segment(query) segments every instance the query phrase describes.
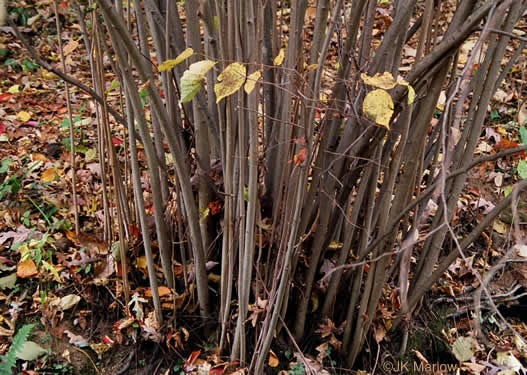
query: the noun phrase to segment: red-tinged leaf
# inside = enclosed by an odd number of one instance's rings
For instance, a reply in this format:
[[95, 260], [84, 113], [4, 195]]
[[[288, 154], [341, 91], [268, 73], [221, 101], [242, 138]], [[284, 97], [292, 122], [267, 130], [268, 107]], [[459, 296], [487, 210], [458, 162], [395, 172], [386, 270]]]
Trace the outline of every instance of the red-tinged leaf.
[[119, 146], [123, 144], [123, 140], [121, 140], [121, 139], [117, 137], [113, 137], [112, 140], [114, 146]]
[[304, 147], [294, 156], [294, 161], [295, 165], [299, 166], [300, 165], [306, 160], [307, 149], [308, 148]]
[[303, 146], [307, 145], [306, 144], [306, 142], [305, 137], [302, 137], [294, 140], [295, 144]]
[[190, 355], [187, 361], [188, 366], [189, 365], [192, 365], [199, 356], [201, 354], [201, 350], [197, 350], [199, 351], [193, 351]]
[[5, 94], [0, 94], [0, 101], [6, 101], [10, 100], [13, 96], [13, 94], [7, 93], [3, 93]]
[[135, 318], [131, 317], [124, 318], [114, 324], [114, 330], [119, 331], [131, 326], [135, 321]]
[[221, 212], [222, 206], [221, 202], [218, 200], [212, 202], [210, 202], [209, 205], [210, 210], [212, 215], [215, 215]]
[[224, 371], [223, 367], [219, 368], [214, 368], [210, 370], [209, 375], [223, 375]]
[[506, 150], [512, 148], [518, 147], [518, 143], [514, 141], [509, 140], [504, 138], [502, 138], [499, 143], [496, 144], [496, 149], [499, 150]]
[[102, 340], [103, 342], [108, 345], [113, 346], [115, 343], [115, 341], [111, 339], [111, 338], [106, 335], [102, 338]]
[[0, 123], [0, 135], [2, 135], [5, 131], [5, 127], [4, 123]]
[[[503, 150], [507, 150], [513, 148], [519, 147], [519, 145], [517, 142], [502, 138], [499, 143], [497, 143], [495, 147], [498, 152]], [[524, 152], [520, 152], [514, 155], [516, 157], [522, 157], [520, 158], [525, 159], [527, 158], [527, 154]]]
[[138, 226], [129, 224], [128, 228], [130, 233], [132, 237], [136, 237], [136, 238], [140, 237], [141, 231], [141, 230]]

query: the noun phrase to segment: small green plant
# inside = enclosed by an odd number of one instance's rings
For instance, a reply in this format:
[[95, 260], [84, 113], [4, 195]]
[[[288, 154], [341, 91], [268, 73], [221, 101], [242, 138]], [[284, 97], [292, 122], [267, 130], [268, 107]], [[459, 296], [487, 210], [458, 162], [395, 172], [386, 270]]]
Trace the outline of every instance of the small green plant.
[[295, 365], [291, 367], [291, 369], [287, 372], [291, 375], [305, 375], [305, 369], [304, 364], [300, 363], [296, 363]]
[[66, 375], [73, 374], [74, 372], [73, 366], [71, 364], [64, 362], [59, 362], [51, 360], [48, 363], [46, 360], [46, 362], [40, 370], [43, 373], [48, 373]]
[[180, 359], [179, 358], [176, 362], [176, 363], [173, 368], [173, 372], [177, 375], [183, 375], [185, 374], [184, 367], [184, 362]]
[[27, 227], [29, 227], [31, 226], [31, 222], [29, 218], [31, 211], [27, 210], [29, 211], [24, 212], [23, 216], [21, 218], [22, 223]]
[[495, 122], [499, 121], [501, 118], [501, 116], [498, 110], [493, 110], [490, 115], [492, 121]]
[[22, 327], [17, 333], [14, 337], [10, 348], [6, 356], [0, 356], [0, 375], [11, 375], [13, 369], [16, 365], [16, 361], [25, 344], [32, 329], [34, 328], [35, 324], [27, 324]]
[[[9, 192], [12, 194], [17, 194], [22, 188], [22, 182], [29, 173], [34, 169], [43, 163], [39, 161], [33, 163], [28, 166], [27, 170], [23, 174], [22, 172], [29, 163], [25, 162], [22, 167], [17, 170], [14, 174], [8, 177], [5, 181], [0, 184], [0, 200], [2, 200], [6, 193]], [[4, 159], [0, 168], [0, 173], [5, 173], [9, 171], [9, 166], [13, 161], [10, 159]]]

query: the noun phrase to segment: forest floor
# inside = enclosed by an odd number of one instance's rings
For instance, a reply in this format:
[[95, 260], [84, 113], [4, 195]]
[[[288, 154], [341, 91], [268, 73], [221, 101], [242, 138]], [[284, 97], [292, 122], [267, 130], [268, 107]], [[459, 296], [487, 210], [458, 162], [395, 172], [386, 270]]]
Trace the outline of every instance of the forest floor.
[[[141, 321], [138, 316], [152, 310], [145, 259], [137, 226], [128, 228], [133, 239], [129, 244], [130, 280], [132, 287], [131, 315], [126, 316], [113, 248], [102, 239], [101, 169], [98, 163], [97, 134], [94, 105], [86, 93], [70, 86], [76, 147], [75, 157], [80, 226], [80, 234], [75, 235], [71, 191], [71, 156], [68, 111], [64, 84], [51, 73], [36, 65], [8, 27], [0, 28], [0, 354], [7, 356], [15, 335], [23, 325], [34, 324], [29, 337], [34, 344], [17, 364], [19, 374], [191, 374], [208, 364], [208, 374], [242, 373], [236, 364], [219, 355], [215, 340], [194, 336], [197, 303], [192, 292], [178, 294], [160, 287], [164, 308], [178, 313], [166, 327], [158, 327], [148, 312]], [[415, 322], [409, 344], [410, 356], [421, 363], [451, 361], [456, 351], [485, 361], [489, 353], [474, 341], [451, 346], [458, 334], [473, 333], [473, 290], [479, 285], [472, 271], [486, 273], [510, 247], [510, 229], [512, 214], [509, 210], [478, 239], [479, 253], [464, 260], [458, 259], [422, 303], [422, 312]], [[527, 360], [527, 301], [520, 294], [527, 292], [527, 262], [509, 263], [490, 286], [505, 322], [491, 305], [484, 302], [480, 320], [488, 338], [500, 351], [508, 353], [507, 362]], [[527, 56], [524, 51], [507, 79], [495, 95], [477, 153], [486, 155], [527, 143], [527, 129], [521, 127], [527, 117]], [[513, 184], [527, 175], [526, 154], [522, 154], [480, 165], [472, 171], [454, 219], [454, 228], [460, 236], [470, 231], [497, 202], [509, 193]], [[35, 6], [18, 8], [20, 29], [48, 61], [58, 62], [55, 22], [52, 7]], [[69, 22], [61, 34], [65, 43], [66, 71], [82, 82], [89, 83], [91, 74], [79, 28]], [[301, 374], [292, 354], [286, 351], [270, 357], [271, 373]], [[119, 156], [125, 153], [125, 131], [116, 124], [112, 129], [112, 142]], [[119, 109], [120, 90], [113, 77], [107, 76], [109, 104]], [[325, 358], [325, 373], [344, 374], [350, 371], [338, 369], [338, 361], [329, 362]], [[377, 17], [379, 36], [390, 22], [382, 10]], [[466, 373], [479, 373], [483, 367], [476, 362], [462, 370]], [[473, 46], [474, 39], [467, 41], [460, 65]], [[527, 201], [520, 202], [520, 217], [525, 221]], [[527, 35], [526, 20], [517, 29], [518, 35]], [[520, 249], [516, 259], [525, 260], [527, 249]], [[410, 62], [415, 51], [409, 46], [405, 52]], [[63, 8], [61, 17], [71, 17], [71, 9]], [[518, 335], [502, 335], [503, 330], [514, 329]], [[217, 277], [212, 271], [209, 280]], [[328, 56], [330, 62], [338, 56]], [[182, 265], [177, 276], [182, 277]], [[314, 16], [310, 7], [308, 17]]]

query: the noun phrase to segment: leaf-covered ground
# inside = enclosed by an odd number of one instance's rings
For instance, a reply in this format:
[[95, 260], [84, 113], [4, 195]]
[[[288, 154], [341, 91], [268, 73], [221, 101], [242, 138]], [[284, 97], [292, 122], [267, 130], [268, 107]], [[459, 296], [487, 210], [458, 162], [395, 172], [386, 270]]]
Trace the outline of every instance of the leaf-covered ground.
[[[17, 373], [90, 374], [142, 373], [147, 374], [192, 373], [229, 374], [244, 371], [217, 354], [214, 340], [194, 334], [197, 304], [191, 280], [187, 291], [179, 294], [164, 287], [160, 288], [163, 306], [174, 318], [161, 328], [153, 316], [145, 260], [138, 228], [130, 225], [132, 241], [128, 246], [132, 292], [129, 314], [125, 316], [116, 248], [102, 238], [102, 184], [96, 144], [97, 132], [94, 106], [87, 94], [75, 88], [71, 90], [76, 149], [75, 157], [80, 223], [80, 234], [76, 235], [73, 226], [71, 154], [68, 111], [64, 83], [53, 74], [37, 66], [8, 27], [0, 27], [0, 354], [7, 355], [12, 347], [13, 338], [26, 324], [35, 324], [19, 356]], [[498, 220], [476, 242], [483, 250], [480, 255], [456, 261], [422, 304], [422, 312], [412, 324], [408, 355], [421, 363], [450, 362], [456, 357], [464, 362], [463, 372], [491, 371], [501, 361], [512, 365], [527, 358], [526, 296], [517, 297], [527, 291], [527, 248], [519, 248], [511, 262], [494, 278], [489, 287], [506, 323], [484, 296], [480, 318], [474, 316], [473, 291], [478, 285], [473, 272], [487, 273], [510, 248], [509, 232], [513, 214], [511, 210]], [[527, 56], [524, 52], [495, 96], [478, 149], [481, 156], [527, 143], [526, 117], [527, 77]], [[458, 206], [453, 225], [459, 234], [470, 231], [499, 200], [510, 193], [512, 184], [520, 178], [527, 178], [526, 154], [522, 154], [481, 164], [471, 172], [468, 186]], [[60, 66], [53, 9], [47, 1], [33, 2], [13, 2], [12, 14], [17, 14], [20, 29], [48, 62]], [[90, 74], [87, 56], [78, 25], [65, 21], [62, 35], [67, 73], [88, 85]], [[344, 373], [331, 349], [338, 346], [339, 328], [327, 324], [318, 330], [322, 344], [315, 347], [306, 346], [307, 359], [322, 373]], [[393, 314], [397, 311], [399, 300], [394, 290], [387, 290], [380, 307], [382, 319], [375, 321], [375, 337], [381, 345]], [[269, 363], [275, 373], [304, 374], [302, 367], [296, 363], [295, 347], [282, 353], [270, 354]], [[479, 319], [488, 338], [498, 349], [491, 353], [474, 338], [473, 318]], [[112, 143], [121, 157], [126, 153], [124, 128], [114, 124], [112, 128]], [[377, 9], [375, 36], [380, 36], [392, 22], [385, 6]], [[107, 91], [109, 103], [117, 109], [120, 105], [120, 88], [109, 74]], [[471, 39], [464, 46], [459, 59], [461, 69], [476, 39]], [[59, 6], [62, 20], [74, 17], [68, 2]], [[192, 273], [192, 267], [176, 264], [177, 277]], [[251, 318], [257, 319], [264, 307], [257, 303], [250, 306]], [[519, 200], [519, 215], [523, 222], [527, 216], [527, 201]], [[144, 195], [148, 206], [152, 206], [147, 175], [144, 177]], [[411, 41], [405, 52], [409, 64], [415, 54]], [[524, 21], [516, 31], [518, 36], [526, 36], [527, 26]], [[211, 263], [208, 279], [217, 281], [217, 272]], [[315, 7], [309, 7], [306, 22], [312, 22]], [[335, 65], [337, 56], [329, 55], [328, 66]], [[334, 78], [330, 71], [324, 79], [328, 82]], [[312, 29], [307, 26], [305, 35], [308, 40]], [[437, 107], [438, 115], [444, 103], [439, 102]], [[442, 22], [449, 22], [447, 11]]]

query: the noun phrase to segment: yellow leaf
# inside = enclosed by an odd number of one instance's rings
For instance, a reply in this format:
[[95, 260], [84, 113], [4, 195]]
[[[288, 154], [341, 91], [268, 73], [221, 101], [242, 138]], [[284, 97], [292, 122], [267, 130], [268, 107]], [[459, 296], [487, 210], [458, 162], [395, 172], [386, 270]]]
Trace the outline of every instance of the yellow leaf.
[[408, 89], [408, 105], [413, 104], [414, 101], [416, 96], [415, 91], [411, 85], [406, 81], [405, 80], [401, 80], [397, 82], [399, 84], [407, 87]]
[[136, 261], [137, 262], [136, 265], [137, 268], [144, 272], [147, 272], [147, 263], [146, 256], [140, 256], [142, 257], [138, 257]]
[[311, 296], [312, 308], [311, 312], [314, 312], [318, 310], [319, 304], [319, 299], [318, 295], [313, 293]]
[[31, 114], [25, 111], [20, 111], [22, 112], [17, 113], [17, 118], [23, 122], [26, 122], [30, 120], [31, 118]]
[[317, 69], [319, 64], [312, 64], [306, 67], [306, 71], [312, 71], [316, 69]]
[[506, 234], [508, 227], [505, 223], [499, 220], [495, 220], [492, 227], [494, 231], [498, 232], [500, 234]]
[[9, 93], [13, 94], [21, 92], [20, 91], [20, 85], [17, 84], [12, 86], [8, 89], [8, 93]]
[[164, 61], [159, 67], [158, 70], [160, 71], [164, 71], [173, 69], [174, 67], [175, 66], [186, 60], [186, 59], [194, 54], [194, 52], [192, 48], [186, 48], [181, 54], [176, 57], [176, 59], [172, 59]]
[[270, 349], [269, 358], [269, 366], [275, 368], [273, 367], [277, 367], [279, 364], [279, 360], [275, 353], [271, 350]]
[[247, 80], [244, 86], [244, 89], [247, 94], [249, 94], [253, 91], [255, 87], [257, 82], [261, 76], [261, 74], [259, 71], [255, 71], [247, 77]]
[[508, 137], [508, 133], [506, 129], [503, 126], [499, 125], [496, 128], [496, 130], [500, 135], [504, 137]]
[[282, 63], [284, 59], [285, 55], [285, 50], [286, 49], [282, 48], [277, 56], [274, 58], [273, 62], [275, 66], [280, 66]]
[[372, 77], [370, 77], [364, 73], [361, 74], [361, 77], [365, 84], [379, 88], [387, 90], [394, 88], [397, 84], [393, 77], [391, 73], [387, 72], [381, 73], [377, 73]]
[[389, 124], [394, 110], [394, 106], [393, 101], [390, 95], [386, 91], [381, 89], [377, 89], [369, 93], [364, 100], [363, 105], [363, 111], [367, 117], [373, 120], [378, 124], [384, 126], [389, 129]]
[[55, 168], [49, 168], [44, 171], [41, 176], [41, 181], [47, 183], [54, 181], [56, 176], [56, 172]]
[[208, 280], [217, 284], [219, 284], [221, 281], [221, 276], [213, 273], [211, 273], [207, 275]]
[[343, 243], [335, 240], [333, 242], [332, 240], [328, 247], [328, 250], [338, 250], [342, 248], [343, 247]]
[[408, 102], [409, 106], [411, 103], [412, 105], [415, 100], [416, 94], [414, 88], [410, 85], [408, 85]]
[[67, 56], [77, 48], [79, 44], [77, 41], [73, 40], [72, 40], [65, 45], [63, 50], [64, 56]]
[[59, 77], [54, 73], [47, 70], [43, 68], [41, 68], [41, 72], [42, 76], [45, 80], [49, 80], [58, 79]]
[[112, 347], [102, 342], [100, 343], [91, 343], [89, 344], [91, 349], [97, 353], [99, 357], [100, 357]]
[[239, 63], [235, 62], [227, 66], [224, 70], [218, 77], [218, 83], [213, 87], [217, 97], [216, 104], [222, 99], [233, 94], [242, 86], [245, 81], [246, 77], [246, 67]]

